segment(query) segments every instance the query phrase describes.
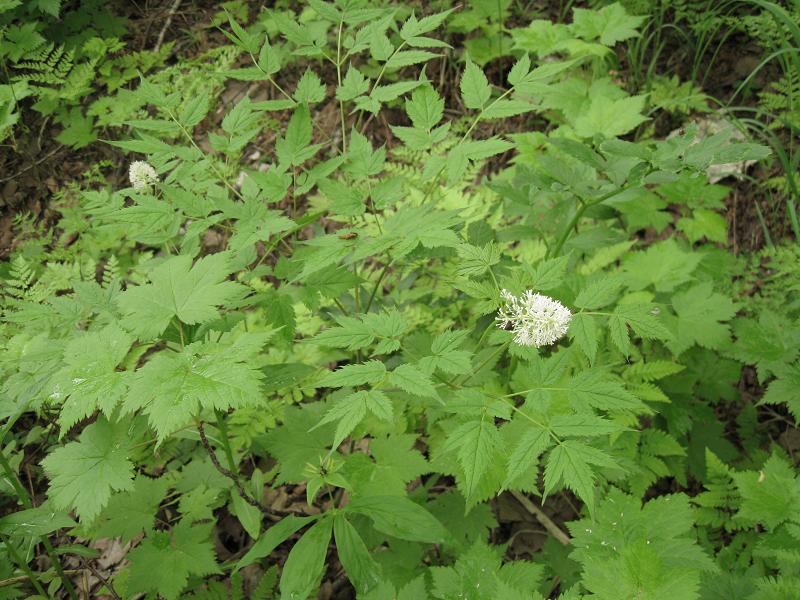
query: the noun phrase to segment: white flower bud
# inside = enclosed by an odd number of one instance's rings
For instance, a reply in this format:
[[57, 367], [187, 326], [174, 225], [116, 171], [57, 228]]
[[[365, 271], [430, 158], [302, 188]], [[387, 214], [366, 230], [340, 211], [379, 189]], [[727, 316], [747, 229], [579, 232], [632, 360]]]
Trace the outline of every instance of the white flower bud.
[[134, 189], [143, 189], [153, 185], [158, 182], [159, 179], [156, 170], [148, 163], [144, 161], [134, 161], [129, 168], [129, 179], [131, 184]]
[[514, 334], [514, 342], [520, 345], [540, 347], [553, 344], [566, 334], [572, 316], [569, 310], [559, 302], [549, 297], [527, 290], [520, 297], [516, 297], [506, 290], [502, 290], [501, 294], [506, 303], [498, 312], [497, 320], [499, 328], [506, 329], [510, 327]]

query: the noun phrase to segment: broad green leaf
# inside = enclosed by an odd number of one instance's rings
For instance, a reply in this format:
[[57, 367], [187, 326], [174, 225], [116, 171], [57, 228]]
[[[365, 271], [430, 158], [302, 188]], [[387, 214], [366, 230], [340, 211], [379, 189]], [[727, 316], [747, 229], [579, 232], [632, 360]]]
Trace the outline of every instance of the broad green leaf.
[[322, 379], [317, 382], [317, 387], [340, 387], [379, 383], [386, 376], [386, 369], [382, 362], [376, 360], [372, 360], [365, 363], [346, 365], [335, 371], [327, 373]]
[[262, 399], [261, 382], [263, 375], [251, 359], [251, 355], [244, 354], [235, 346], [215, 353], [192, 344], [180, 352], [160, 352], [150, 359], [132, 378], [130, 389], [123, 408], [124, 412], [142, 411], [147, 414], [151, 426], [156, 430], [159, 443], [164, 441], [170, 434], [185, 426], [203, 410], [218, 410], [222, 411], [259, 403]]
[[595, 494], [594, 490], [595, 476], [590, 465], [594, 465], [602, 467], [617, 467], [616, 463], [606, 454], [594, 448], [574, 440], [566, 440], [557, 445], [550, 453], [545, 469], [544, 481], [545, 485], [544, 492], [545, 496], [554, 490], [556, 486], [562, 483], [577, 494], [585, 503], [591, 516], [595, 515]]
[[376, 563], [358, 532], [343, 514], [334, 516], [334, 535], [339, 559], [355, 589], [358, 594], [365, 594], [377, 586], [382, 578], [380, 566]]
[[344, 508], [345, 512], [362, 514], [370, 518], [377, 530], [390, 536], [404, 540], [431, 543], [440, 543], [449, 537], [445, 528], [426, 509], [405, 497], [393, 496], [373, 496], [355, 499]]
[[75, 527], [77, 523], [64, 511], [54, 510], [49, 502], [36, 507], [11, 513], [0, 518], [0, 534], [5, 536], [24, 537], [36, 537], [45, 536], [59, 529]]
[[298, 82], [296, 89], [293, 95], [294, 99], [299, 103], [304, 104], [313, 104], [323, 101], [327, 90], [320, 80], [318, 75], [308, 68]]
[[588, 359], [590, 365], [593, 365], [596, 359], [599, 340], [597, 328], [594, 316], [581, 313], [576, 313], [572, 318], [569, 325], [569, 335], [577, 343]]
[[363, 419], [368, 410], [382, 420], [391, 421], [393, 416], [393, 408], [391, 402], [385, 394], [379, 390], [360, 390], [337, 401], [320, 422], [318, 426], [328, 423], [337, 422], [337, 427], [334, 435], [333, 448], [337, 448], [341, 443]]
[[507, 488], [511, 487], [516, 480], [527, 471], [534, 469], [536, 467], [539, 457], [550, 445], [552, 441], [550, 434], [546, 429], [536, 427], [531, 424], [530, 428], [522, 435], [508, 458], [507, 469], [507, 474], [503, 485]]
[[407, 100], [405, 105], [406, 111], [414, 126], [425, 131], [429, 131], [439, 123], [443, 117], [444, 105], [444, 101], [430, 85], [423, 85], [415, 89], [411, 94], [411, 98]]
[[389, 375], [389, 383], [413, 395], [438, 399], [438, 394], [429, 376], [424, 373], [414, 366], [410, 364], [402, 364], [392, 371]]
[[629, 132], [648, 118], [642, 114], [645, 107], [645, 96], [635, 96], [614, 100], [604, 95], [597, 95], [592, 98], [588, 109], [576, 118], [573, 122], [575, 133], [582, 138], [591, 138], [598, 134], [608, 138], [618, 137]]
[[314, 516], [299, 517], [295, 515], [288, 515], [283, 517], [278, 521], [265, 530], [243, 557], [237, 561], [233, 571], [238, 571], [245, 567], [255, 563], [261, 559], [270, 555], [272, 551], [297, 531], [318, 518]]
[[305, 600], [314, 592], [319, 585], [325, 566], [325, 560], [332, 532], [333, 518], [324, 518], [309, 529], [292, 548], [285, 563], [281, 577], [280, 584], [281, 598], [287, 600]]
[[183, 519], [169, 531], [154, 531], [126, 555], [130, 565], [127, 590], [129, 594], [144, 593], [157, 594], [167, 600], [176, 600], [188, 582], [190, 576], [204, 576], [219, 573], [213, 545], [210, 539], [212, 524], [191, 524], [188, 519]]
[[41, 463], [50, 480], [48, 495], [55, 509], [74, 510], [82, 523], [91, 523], [108, 503], [113, 491], [129, 490], [133, 488], [134, 467], [128, 457], [127, 422], [111, 423], [102, 417], [82, 431], [79, 441], [71, 442], [51, 452]]
[[460, 88], [462, 100], [467, 108], [474, 109], [480, 109], [484, 107], [488, 101], [491, 95], [491, 88], [485, 75], [481, 69], [471, 61], [468, 61], [461, 79]]
[[119, 306], [123, 313], [122, 325], [144, 341], [161, 335], [175, 316], [183, 323], [189, 325], [208, 322], [220, 316], [217, 307], [240, 299], [246, 291], [244, 286], [226, 279], [231, 270], [228, 256], [223, 252], [202, 257], [193, 266], [191, 257], [182, 255], [167, 259], [152, 270], [149, 274], [150, 283], [129, 287], [119, 298]]

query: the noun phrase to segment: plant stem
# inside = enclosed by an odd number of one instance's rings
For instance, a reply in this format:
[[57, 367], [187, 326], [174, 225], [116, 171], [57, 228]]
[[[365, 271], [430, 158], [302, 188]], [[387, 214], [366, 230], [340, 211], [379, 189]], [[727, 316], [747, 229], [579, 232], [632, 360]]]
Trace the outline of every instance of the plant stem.
[[364, 311], [366, 313], [368, 313], [371, 306], [376, 295], [378, 289], [381, 283], [393, 261], [393, 260], [390, 256], [388, 261], [385, 265], [380, 274], [378, 279], [375, 284], [369, 298]]
[[[513, 85], [486, 107], [481, 109], [479, 113], [475, 118], [467, 130], [454, 147], [453, 149], [458, 148], [467, 139], [479, 122], [484, 114], [497, 103], [513, 92], [514, 88]], [[434, 176], [428, 189], [422, 199], [421, 204], [425, 203], [433, 191], [446, 167], [446, 162]]]
[[[30, 497], [6, 458], [2, 451], [0, 451], [0, 465], [23, 505], [27, 509], [33, 509], [33, 504]], [[56, 572], [61, 579], [67, 592], [72, 600], [78, 600], [75, 590], [71, 582], [66, 576], [61, 565], [49, 540], [45, 535], [39, 536], [47, 554], [51, 561]]]
[[[341, 88], [341, 65], [342, 61], [341, 54], [341, 48], [343, 21], [340, 21], [338, 29], [337, 42], [337, 57], [336, 62], [337, 84]], [[339, 107], [341, 123], [342, 139], [342, 154], [347, 153], [346, 131], [346, 127], [344, 109], [342, 100], [339, 100]]]
[[224, 441], [223, 443], [227, 458], [233, 470], [227, 469], [220, 464], [215, 452], [208, 441], [206, 435], [203, 421], [197, 421], [197, 427], [200, 438], [201, 444], [208, 454], [213, 466], [224, 476], [232, 480], [240, 496], [249, 504], [264, 511], [264, 509], [259, 502], [251, 497], [244, 489], [238, 476], [235, 471], [236, 467], [233, 463], [232, 453], [228, 455], [230, 448], [226, 435], [223, 430], [219, 430]]
[[27, 575], [24, 577], [17, 577], [5, 580], [0, 582], [0, 586], [11, 585], [22, 581], [29, 580], [38, 593], [46, 599], [48, 596], [33, 572], [27, 564], [19, 555], [14, 548], [7, 536], [2, 535], [5, 547], [8, 552], [17, 563], [20, 568]]
[[208, 158], [210, 167], [221, 183], [237, 196], [238, 198], [243, 200], [242, 194], [231, 185], [216, 166], [211, 158], [207, 156], [205, 152], [200, 148], [194, 140], [191, 134], [171, 111], [172, 110], [167, 110], [168, 115], [178, 126], [184, 135], [190, 143], [204, 158]]

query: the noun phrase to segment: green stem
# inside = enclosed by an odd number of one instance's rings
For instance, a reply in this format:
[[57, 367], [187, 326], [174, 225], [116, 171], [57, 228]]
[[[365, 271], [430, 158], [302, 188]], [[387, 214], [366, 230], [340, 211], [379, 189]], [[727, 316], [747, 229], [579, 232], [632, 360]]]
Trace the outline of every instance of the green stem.
[[[341, 88], [341, 65], [342, 61], [341, 54], [341, 48], [343, 21], [340, 21], [338, 29], [337, 42], [337, 57], [336, 61], [337, 85]], [[339, 107], [341, 123], [342, 139], [342, 152], [344, 155], [347, 151], [346, 132], [346, 127], [344, 109], [342, 100], [339, 100]]]
[[17, 563], [20, 568], [26, 575], [28, 579], [39, 594], [44, 598], [49, 597], [39, 582], [34, 573], [23, 559], [19, 555], [11, 544], [9, 537], [2, 535], [6, 550]]
[[[481, 109], [479, 113], [475, 118], [467, 130], [454, 147], [453, 149], [458, 148], [468, 138], [483, 116], [483, 115], [497, 103], [512, 93], [515, 88], [512, 86], [486, 107]], [[432, 181], [421, 202], [423, 204], [425, 203], [435, 188], [441, 175], [444, 171], [446, 167], [446, 162], [434, 176]]]
[[374, 286], [371, 293], [365, 308], [364, 312], [368, 313], [371, 306], [376, 296], [377, 291], [381, 283], [393, 261], [390, 256], [388, 261], [385, 265], [379, 276], [379, 277]]
[[[16, 473], [12, 468], [2, 451], [0, 451], [0, 465], [23, 505], [27, 509], [33, 509], [33, 504], [28, 493], [20, 481]], [[53, 547], [48, 538], [43, 535], [39, 537], [44, 547], [46, 552], [52, 563], [55, 570], [72, 600], [78, 600], [74, 587], [64, 572], [60, 563], [56, 555]], [[11, 546], [7, 544], [7, 548], [11, 548]]]
[[590, 207], [601, 203], [608, 199], [629, 189], [639, 184], [630, 183], [618, 189], [613, 190], [597, 198], [587, 201], [579, 199], [580, 205], [560, 236], [554, 247], [546, 254], [545, 258], [553, 258], [557, 257], [567, 240], [586, 210]]
[[215, 410], [216, 423], [219, 431], [223, 448], [230, 471], [235, 474], [238, 474], [238, 467], [235, 463], [232, 450], [227, 432], [227, 426], [220, 410]]
[[172, 110], [167, 110], [168, 115], [178, 126], [191, 145], [205, 158], [209, 158], [209, 166], [221, 183], [231, 191], [236, 196], [243, 200], [243, 195], [228, 182], [226, 177], [222, 173], [216, 166], [211, 158], [207, 156], [205, 152], [200, 148], [194, 140], [191, 134], [171, 111]]
[[[505, 351], [510, 344], [510, 342], [506, 342], [498, 347], [496, 351], [491, 354], [483, 363], [472, 371], [466, 378], [459, 383], [460, 386], [462, 386], [469, 381], [485, 367], [492, 360], [504, 351]], [[454, 378], [449, 382], [451, 383], [456, 380]]]

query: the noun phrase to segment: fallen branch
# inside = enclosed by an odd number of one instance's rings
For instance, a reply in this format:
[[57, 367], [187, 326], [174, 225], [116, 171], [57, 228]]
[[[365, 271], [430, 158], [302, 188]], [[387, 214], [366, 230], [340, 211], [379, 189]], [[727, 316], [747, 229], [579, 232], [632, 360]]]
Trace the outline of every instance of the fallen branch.
[[571, 538], [560, 528], [537, 506], [526, 496], [517, 491], [510, 491], [514, 497], [528, 512], [532, 514], [547, 531], [556, 539], [565, 546], [571, 544]]
[[206, 450], [214, 467], [224, 476], [232, 480], [240, 496], [249, 504], [263, 511], [264, 510], [260, 503], [247, 494], [242, 485], [237, 475], [230, 470], [222, 466], [219, 461], [214, 450], [209, 443], [204, 430], [204, 423], [199, 420], [197, 425], [200, 438], [201, 444]]
[[164, 40], [167, 31], [177, 10], [181, 3], [181, 0], [175, 0], [172, 5], [166, 17], [166, 19], [158, 36], [157, 41], [154, 47], [153, 51], [158, 52]]

